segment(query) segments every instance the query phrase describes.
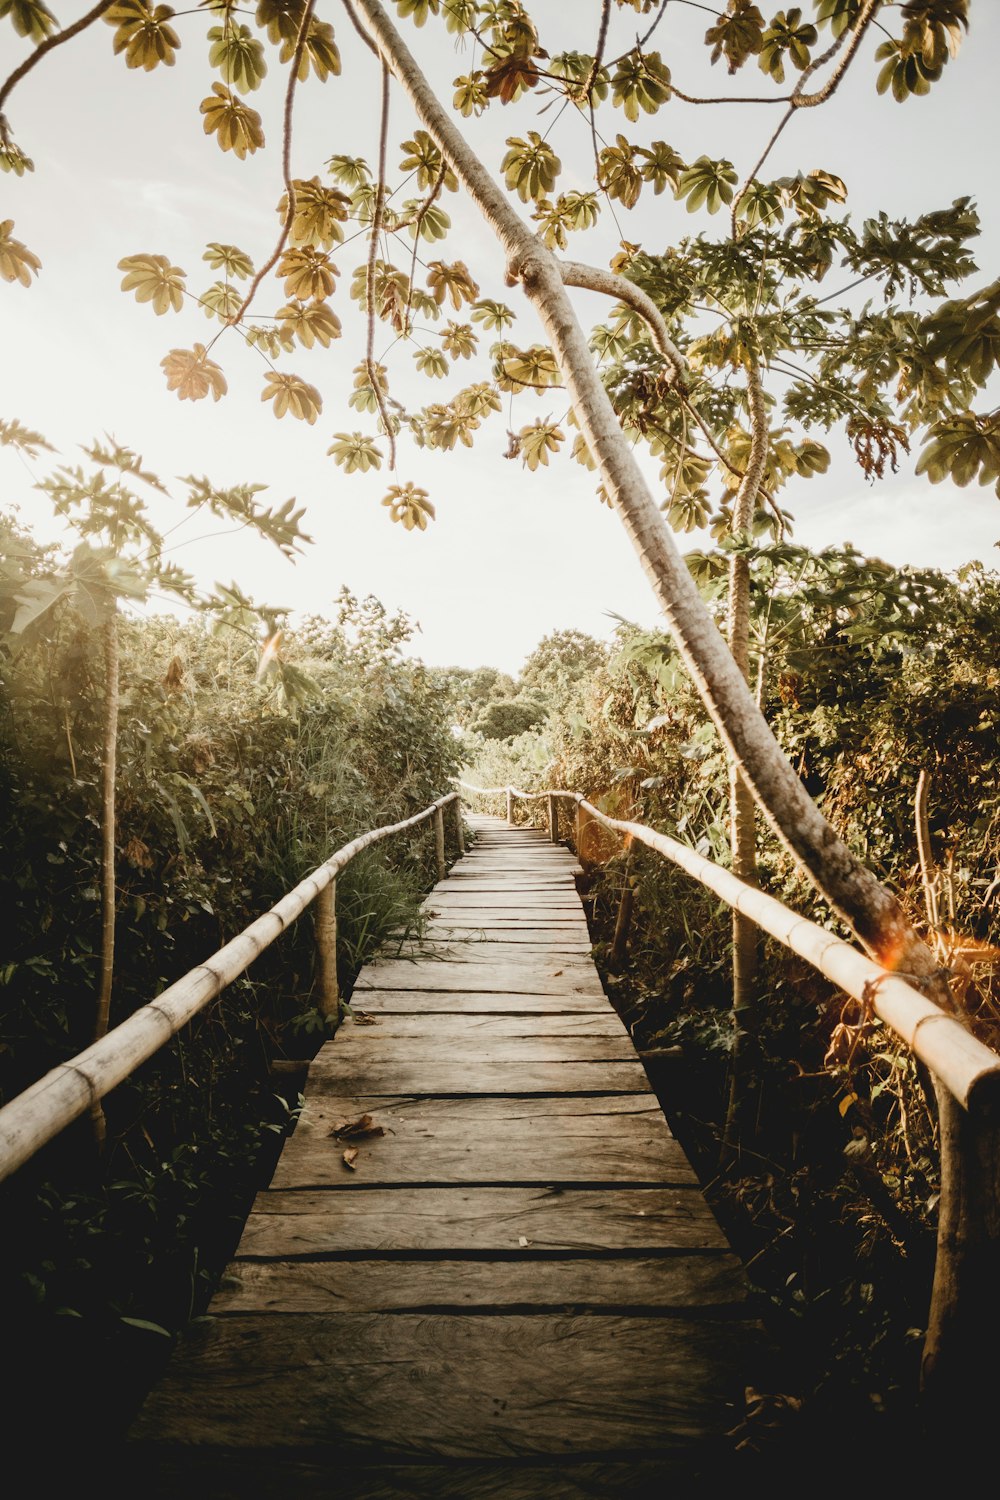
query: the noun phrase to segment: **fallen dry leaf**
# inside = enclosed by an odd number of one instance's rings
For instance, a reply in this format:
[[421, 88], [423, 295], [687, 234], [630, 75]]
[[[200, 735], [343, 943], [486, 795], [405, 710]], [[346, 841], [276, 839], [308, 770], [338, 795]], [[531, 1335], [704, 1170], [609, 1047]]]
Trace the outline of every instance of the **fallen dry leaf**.
[[342, 1159], [345, 1166], [352, 1170], [356, 1170], [356, 1161], [359, 1153], [357, 1148], [348, 1148], [343, 1153]]
[[382, 1136], [385, 1132], [382, 1126], [375, 1123], [371, 1114], [366, 1113], [355, 1119], [341, 1121], [335, 1124], [329, 1135], [336, 1139], [365, 1139]]
[[366, 1012], [354, 1010], [353, 1015], [354, 1023], [359, 1025], [372, 1026], [381, 1024], [377, 1018]]

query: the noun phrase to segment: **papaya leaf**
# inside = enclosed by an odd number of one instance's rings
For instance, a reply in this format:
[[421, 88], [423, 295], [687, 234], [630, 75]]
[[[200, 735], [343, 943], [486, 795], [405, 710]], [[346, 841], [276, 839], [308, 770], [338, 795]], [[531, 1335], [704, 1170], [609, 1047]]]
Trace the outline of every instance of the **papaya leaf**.
[[197, 401], [211, 394], [215, 403], [228, 391], [227, 383], [220, 367], [208, 358], [206, 347], [197, 342], [191, 350], [173, 349], [161, 362], [167, 378], [168, 389], [178, 392], [179, 399]]
[[381, 504], [389, 508], [392, 521], [402, 524], [407, 531], [426, 529], [428, 519], [435, 519], [435, 509], [428, 499], [427, 491], [408, 482], [402, 485], [392, 485]]
[[0, 278], [7, 282], [17, 281], [25, 287], [30, 286], [32, 275], [37, 275], [42, 263], [37, 256], [12, 235], [14, 220], [0, 221]]
[[171, 265], [167, 257], [153, 254], [140, 254], [123, 258], [118, 264], [118, 269], [126, 272], [121, 284], [122, 291], [133, 291], [139, 303], [151, 302], [156, 315], [163, 315], [170, 311], [180, 311], [183, 300], [185, 272], [179, 268]]
[[248, 153], [253, 154], [266, 143], [260, 115], [246, 105], [223, 84], [213, 83], [212, 94], [202, 101], [200, 109], [204, 117], [204, 130], [206, 134], [215, 134], [222, 151], [232, 150], [240, 160], [245, 159]]
[[312, 426], [322, 410], [322, 399], [318, 390], [294, 374], [271, 371], [265, 376], [265, 386], [260, 400], [273, 402], [274, 415], [279, 418], [288, 413]]

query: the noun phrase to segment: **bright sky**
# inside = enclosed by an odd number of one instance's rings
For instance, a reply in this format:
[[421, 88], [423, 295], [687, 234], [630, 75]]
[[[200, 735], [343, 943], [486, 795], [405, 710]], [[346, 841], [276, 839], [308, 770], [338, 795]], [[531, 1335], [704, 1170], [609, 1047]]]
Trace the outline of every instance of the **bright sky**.
[[[295, 495], [316, 543], [292, 567], [262, 542], [231, 535], [207, 538], [201, 520], [175, 533], [176, 558], [205, 584], [234, 579], [261, 602], [323, 613], [342, 584], [408, 613], [422, 627], [415, 648], [429, 663], [517, 667], [544, 633], [570, 626], [606, 637], [619, 614], [652, 625], [658, 615], [630, 545], [614, 516], [595, 499], [595, 478], [564, 457], [534, 475], [504, 458], [506, 428], [565, 411], [563, 392], [527, 397], [480, 429], [474, 450], [440, 455], [401, 442], [398, 476], [428, 489], [438, 516], [425, 533], [405, 533], [380, 505], [387, 473], [346, 476], [325, 453], [334, 432], [375, 427], [346, 404], [365, 331], [345, 285], [366, 256], [363, 238], [334, 252], [342, 274], [334, 302], [346, 336], [327, 350], [295, 350], [281, 365], [320, 387], [325, 407], [315, 426], [275, 417], [259, 398], [267, 365], [229, 330], [212, 351], [226, 373], [231, 394], [219, 404], [180, 402], [168, 391], [158, 362], [170, 349], [207, 341], [216, 328], [195, 305], [161, 319], [120, 292], [119, 258], [144, 251], [168, 255], [199, 293], [216, 278], [200, 258], [208, 240], [238, 244], [260, 265], [274, 245], [281, 185], [280, 114], [284, 80], [269, 48], [270, 76], [246, 101], [263, 114], [268, 148], [242, 163], [204, 134], [198, 104], [218, 75], [208, 68], [205, 13], [177, 18], [183, 44], [174, 69], [127, 71], [104, 22], [54, 52], [13, 92], [6, 111], [17, 142], [36, 162], [33, 176], [5, 176], [1, 213], [44, 264], [31, 289], [0, 283], [0, 414], [41, 430], [73, 464], [77, 445], [109, 431], [163, 477], [205, 474], [218, 485], [263, 482], [274, 504]], [[961, 194], [977, 195], [984, 231], [976, 249], [982, 285], [1000, 272], [1000, 198], [996, 186], [1000, 4], [973, 0], [971, 36], [928, 97], [900, 104], [876, 95], [871, 57], [860, 60], [828, 107], [799, 113], [770, 159], [772, 176], [821, 167], [846, 179], [856, 220], [884, 208], [891, 216], [944, 206]], [[996, 565], [1000, 507], [991, 490], [931, 487], [907, 470], [872, 489], [835, 440], [831, 473], [782, 494], [796, 518], [795, 538], [814, 546], [849, 541], [891, 561], [955, 567], [974, 557]], [[312, 177], [333, 152], [377, 158], [377, 68], [332, 0], [318, 11], [334, 24], [344, 58], [343, 77], [299, 87], [293, 174]], [[779, 116], [769, 107], [695, 108], [674, 100], [647, 127], [608, 111], [602, 129], [638, 139], [666, 138], [683, 156], [726, 155], [745, 176]], [[751, 65], [731, 83], [699, 43], [713, 8], [672, 0], [655, 41], [684, 91], [767, 93], [765, 77]], [[462, 126], [496, 169], [506, 134], [548, 129], [566, 169], [558, 187], [585, 187], [590, 127], [571, 107], [556, 120], [532, 101]], [[447, 194], [453, 234], [421, 255], [466, 260], [487, 296], [510, 302], [520, 313], [511, 337], [524, 346], [539, 334], [518, 293], [503, 287], [501, 256], [474, 211]], [[593, 50], [600, 4], [532, 3], [548, 50]], [[0, 450], [0, 493], [45, 535], [52, 534], [47, 501], [31, 485], [47, 468]], [[682, 205], [646, 192], [636, 230], [623, 219], [626, 236], [658, 249], [700, 226]], [[419, 31], [403, 23], [410, 46], [450, 100], [452, 79], [472, 65], [434, 23]], [[446, 382], [415, 378], [410, 351], [397, 345], [386, 357], [395, 391], [414, 405], [442, 398], [478, 373], [464, 362]], [[620, 235], [606, 213], [600, 231], [571, 242], [571, 256], [605, 265]], [[632, 10], [615, 11], [608, 55], [626, 49], [641, 23]], [[0, 72], [5, 75], [28, 50], [2, 22]], [[393, 95], [391, 141], [404, 139], [414, 123], [398, 90]], [[150, 507], [164, 529], [183, 519], [181, 501]], [[605, 315], [608, 305], [581, 293], [580, 310], [588, 324]], [[259, 314], [277, 310], [275, 283], [259, 293]], [[59, 2], [56, 15], [67, 25], [87, 7]], [[390, 184], [402, 180], [391, 148]], [[390, 341], [383, 324], [378, 332], [380, 357]]]

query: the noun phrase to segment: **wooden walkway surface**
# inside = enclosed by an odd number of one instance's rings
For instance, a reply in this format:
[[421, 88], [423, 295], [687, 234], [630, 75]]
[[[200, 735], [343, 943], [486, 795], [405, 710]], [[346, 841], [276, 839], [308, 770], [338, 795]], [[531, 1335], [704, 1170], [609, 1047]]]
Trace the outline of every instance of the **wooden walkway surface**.
[[[667, 1127], [629, 1037], [606, 999], [594, 967], [571, 854], [534, 832], [475, 817], [476, 845], [428, 897], [426, 937], [363, 970], [351, 1000], [355, 1013], [310, 1066], [304, 1115], [285, 1147], [271, 1185], [259, 1195], [208, 1322], [183, 1343], [134, 1426], [128, 1450], [147, 1494], [358, 1497], [363, 1500], [651, 1495], [720, 1471], [732, 1447], [724, 1433], [739, 1422], [756, 1330], [746, 1308], [744, 1279], [701, 1195], [693, 1172]], [[365, 1115], [381, 1133], [361, 1134]]]

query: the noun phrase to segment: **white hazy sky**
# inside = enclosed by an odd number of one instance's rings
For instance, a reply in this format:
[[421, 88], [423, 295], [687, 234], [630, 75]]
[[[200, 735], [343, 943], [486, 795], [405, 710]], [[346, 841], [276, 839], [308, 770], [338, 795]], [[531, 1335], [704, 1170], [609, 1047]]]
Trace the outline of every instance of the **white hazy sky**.
[[[345, 477], [326, 454], [333, 432], [374, 426], [345, 405], [365, 336], [345, 284], [366, 255], [360, 239], [334, 253], [342, 275], [334, 303], [346, 335], [328, 350], [296, 351], [281, 363], [321, 388], [325, 409], [314, 427], [274, 416], [259, 400], [266, 365], [229, 330], [213, 352], [227, 374], [231, 394], [221, 404], [180, 402], [167, 391], [159, 362], [168, 349], [206, 342], [216, 328], [191, 301], [182, 314], [159, 318], [120, 292], [119, 258], [142, 251], [167, 254], [199, 292], [216, 278], [200, 257], [208, 240], [236, 243], [260, 264], [274, 245], [280, 184], [280, 112], [284, 78], [274, 61], [264, 87], [246, 100], [263, 114], [268, 148], [242, 163], [204, 134], [198, 104], [217, 75], [207, 67], [206, 14], [178, 18], [183, 43], [175, 68], [127, 71], [103, 22], [51, 55], [12, 93], [7, 112], [15, 137], [37, 166], [30, 177], [4, 176], [0, 214], [41, 258], [44, 269], [30, 290], [0, 282], [0, 413], [39, 429], [74, 463], [78, 444], [110, 431], [164, 478], [203, 473], [220, 485], [260, 481], [274, 503], [296, 496], [316, 544], [292, 566], [247, 536], [207, 537], [200, 521], [176, 533], [177, 558], [205, 584], [233, 579], [263, 602], [322, 613], [342, 584], [408, 613], [422, 628], [415, 647], [430, 663], [517, 667], [545, 632], [571, 626], [605, 637], [618, 614], [652, 625], [658, 615], [629, 544], [615, 517], [594, 498], [595, 478], [565, 458], [533, 475], [505, 459], [507, 411], [480, 429], [474, 450], [442, 455], [401, 443], [399, 475], [429, 490], [438, 518], [423, 535], [390, 524], [381, 504], [386, 474]], [[1000, 3], [973, 0], [971, 36], [930, 96], [900, 105], [874, 92], [873, 40], [831, 103], [793, 120], [770, 160], [773, 175], [824, 167], [847, 180], [851, 215], [914, 213], [975, 195], [984, 225], [976, 251], [983, 283], [1000, 273], [1000, 200], [996, 180]], [[873, 489], [834, 440], [831, 473], [784, 492], [798, 540], [817, 546], [846, 541], [891, 561], [955, 567], [974, 557], [996, 564], [1000, 506], [990, 490], [930, 487], [906, 469]], [[342, 78], [300, 86], [293, 156], [294, 175], [312, 177], [334, 151], [377, 158], [377, 68], [333, 2], [319, 12], [333, 22], [345, 60]], [[731, 158], [742, 175], [753, 165], [778, 116], [767, 107], [694, 108], [674, 99], [650, 124], [629, 125], [619, 110], [603, 115], [604, 134], [667, 138], [688, 160], [703, 152]], [[684, 91], [767, 93], [765, 77], [752, 64], [731, 83], [699, 43], [711, 10], [672, 0], [655, 41]], [[566, 168], [559, 187], [585, 186], [590, 130], [572, 108], [555, 121], [532, 100], [463, 127], [496, 168], [506, 135], [548, 129]], [[526, 344], [539, 335], [518, 294], [503, 287], [501, 257], [475, 214], [448, 194], [453, 235], [421, 255], [467, 260], [486, 295], [507, 300], [520, 311], [513, 339]], [[593, 50], [599, 0], [531, 4], [550, 50]], [[435, 24], [418, 31], [403, 22], [411, 47], [446, 95], [471, 62]], [[0, 496], [46, 533], [49, 503], [32, 492], [33, 480], [47, 469], [0, 450]], [[625, 234], [658, 250], [701, 224], [666, 195], [642, 201], [637, 233], [623, 220]], [[387, 358], [394, 387], [414, 405], [439, 398], [476, 375], [464, 361], [449, 382], [414, 381], [409, 351], [397, 345]], [[600, 231], [573, 244], [569, 253], [605, 265], [620, 235], [606, 213]], [[559, 391], [520, 399], [511, 426], [564, 411]], [[615, 13], [608, 55], [628, 47], [638, 20], [630, 9]], [[0, 76], [27, 51], [5, 20], [0, 36]], [[395, 90], [390, 130], [395, 143], [413, 128], [407, 106]], [[152, 507], [158, 524], [170, 528], [183, 516], [182, 502]], [[283, 299], [275, 283], [261, 290], [257, 312], [273, 312]], [[581, 294], [580, 309], [588, 324], [606, 313], [598, 299]], [[86, 8], [59, 4], [56, 13], [66, 25]], [[390, 183], [401, 181], [391, 152]]]

